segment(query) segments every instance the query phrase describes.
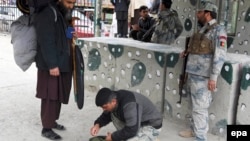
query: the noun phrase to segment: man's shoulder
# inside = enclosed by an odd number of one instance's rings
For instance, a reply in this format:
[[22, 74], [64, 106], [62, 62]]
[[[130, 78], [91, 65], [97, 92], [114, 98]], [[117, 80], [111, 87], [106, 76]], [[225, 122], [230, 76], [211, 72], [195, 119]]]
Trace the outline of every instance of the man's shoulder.
[[58, 16], [59, 12], [60, 11], [58, 11], [56, 6], [49, 5], [45, 7], [41, 10], [37, 12], [36, 13], [36, 19], [39, 20], [44, 20], [45, 18], [48, 19], [53, 19], [53, 21], [57, 21]]
[[226, 27], [224, 25], [216, 24], [214, 28], [216, 29], [217, 33], [222, 34], [227, 34], [226, 31]]
[[174, 17], [178, 17], [178, 12], [176, 10], [172, 9], [170, 9], [170, 11], [169, 16]]
[[131, 91], [121, 89], [121, 90], [116, 91], [118, 99], [124, 101], [134, 101], [135, 97], [134, 98], [134, 93]]

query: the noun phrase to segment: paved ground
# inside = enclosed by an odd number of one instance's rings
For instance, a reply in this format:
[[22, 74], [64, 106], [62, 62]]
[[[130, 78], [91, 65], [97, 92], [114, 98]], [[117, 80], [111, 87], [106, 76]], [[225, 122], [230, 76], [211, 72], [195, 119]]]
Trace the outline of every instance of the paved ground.
[[[35, 97], [36, 75], [36, 69], [34, 63], [29, 70], [23, 73], [17, 66], [14, 61], [12, 47], [10, 43], [10, 35], [0, 34], [0, 105], [0, 141], [47, 141], [47, 139], [41, 137], [41, 124], [39, 116], [40, 108], [40, 100]], [[68, 105], [63, 105], [59, 123], [63, 123], [67, 127], [66, 131], [57, 132], [62, 136], [64, 141], [87, 141], [90, 136], [89, 131], [96, 117], [100, 114], [101, 110], [94, 105], [94, 93], [86, 90], [85, 103], [83, 110], [78, 110], [72, 94]], [[185, 139], [178, 136], [178, 131], [186, 128], [184, 123], [168, 119], [164, 119], [164, 126], [161, 133], [160, 141], [192, 141], [194, 138]], [[209, 141], [224, 141], [226, 140], [210, 134], [208, 136]], [[109, 125], [107, 128], [103, 128], [100, 134], [104, 134], [108, 131], [114, 130], [113, 126]]]

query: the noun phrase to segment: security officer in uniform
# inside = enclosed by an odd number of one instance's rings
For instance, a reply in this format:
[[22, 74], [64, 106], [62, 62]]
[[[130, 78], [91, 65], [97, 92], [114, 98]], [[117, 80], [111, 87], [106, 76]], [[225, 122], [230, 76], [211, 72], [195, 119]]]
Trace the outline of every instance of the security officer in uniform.
[[219, 25], [216, 21], [217, 11], [218, 9], [216, 5], [211, 2], [207, 1], [202, 1], [197, 13], [197, 17], [199, 24], [203, 25], [199, 31], [191, 36], [188, 46], [188, 49], [181, 53], [181, 56], [184, 57], [188, 54], [188, 58], [186, 66], [186, 71], [188, 75], [187, 85], [188, 87], [187, 91], [190, 93], [192, 105], [192, 113], [193, 123], [191, 129], [179, 132], [179, 135], [183, 137], [195, 137], [195, 141], [207, 141], [208, 123], [209, 118], [208, 115], [208, 109], [211, 103], [212, 99], [211, 93], [216, 89], [217, 79], [220, 74], [226, 56], [227, 46], [227, 34], [223, 26]]
[[179, 37], [183, 30], [183, 27], [181, 22], [179, 18], [178, 19], [178, 14], [175, 10], [171, 9], [172, 4], [172, 0], [161, 0], [160, 5], [159, 7], [160, 11], [157, 18], [155, 28], [153, 34], [151, 38], [151, 42], [156, 43], [165, 44], [169, 44], [167, 45], [174, 43], [175, 39]]

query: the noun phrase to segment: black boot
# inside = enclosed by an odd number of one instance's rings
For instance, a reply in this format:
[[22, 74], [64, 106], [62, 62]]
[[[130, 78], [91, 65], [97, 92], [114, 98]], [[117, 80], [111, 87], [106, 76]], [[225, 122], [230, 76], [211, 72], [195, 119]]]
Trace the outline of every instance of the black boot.
[[54, 128], [53, 126], [53, 129], [61, 130], [62, 131], [66, 130], [66, 129], [63, 125], [56, 123], [54, 124], [56, 124]]
[[47, 138], [51, 140], [60, 140], [63, 138], [61, 136], [55, 133], [52, 129], [48, 128], [43, 128], [42, 131], [42, 136]]

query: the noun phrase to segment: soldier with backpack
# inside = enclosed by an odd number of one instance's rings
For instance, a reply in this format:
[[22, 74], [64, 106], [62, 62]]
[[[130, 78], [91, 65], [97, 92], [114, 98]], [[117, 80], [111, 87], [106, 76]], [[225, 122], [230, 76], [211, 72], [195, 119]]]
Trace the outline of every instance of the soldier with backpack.
[[38, 69], [37, 76], [37, 90], [36, 97], [41, 99], [41, 120], [43, 128], [42, 129], [42, 136], [52, 140], [58, 140], [63, 138], [51, 129], [61, 130], [65, 130], [66, 128], [56, 122], [60, 116], [61, 104], [67, 104], [69, 100], [69, 96], [71, 88], [72, 76], [72, 64], [70, 48], [70, 40], [67, 36], [66, 31], [68, 27], [69, 21], [71, 21], [72, 10], [77, 0], [55, 0], [42, 7], [36, 14], [34, 18], [34, 26], [36, 31], [37, 39], [37, 53], [35, 59], [36, 65]]
[[[162, 0], [159, 7], [160, 11], [158, 14], [158, 18], [154, 27], [154, 31], [151, 40], [151, 42], [155, 43], [166, 44], [170, 44], [174, 43], [175, 39], [179, 37], [182, 32], [183, 28], [182, 24], [180, 20], [176, 11], [172, 9], [171, 10], [172, 0]], [[149, 31], [150, 33], [150, 30]]]

